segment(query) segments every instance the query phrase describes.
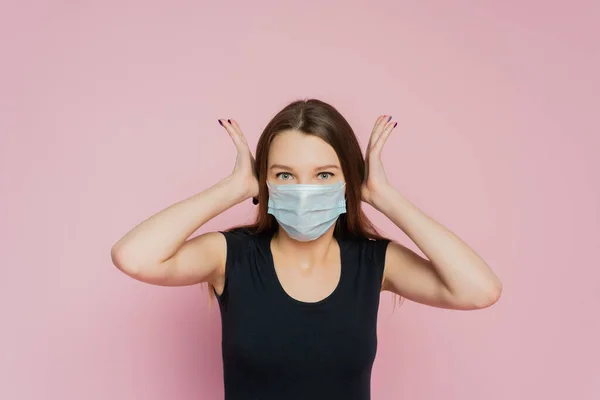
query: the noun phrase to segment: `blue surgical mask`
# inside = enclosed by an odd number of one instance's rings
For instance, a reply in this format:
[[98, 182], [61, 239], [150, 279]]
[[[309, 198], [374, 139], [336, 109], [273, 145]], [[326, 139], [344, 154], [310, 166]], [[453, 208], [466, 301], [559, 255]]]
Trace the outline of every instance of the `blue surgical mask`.
[[315, 240], [326, 232], [337, 220], [340, 214], [346, 213], [346, 204], [344, 190], [345, 182], [340, 181], [332, 184], [323, 185], [319, 184], [282, 184], [278, 185], [267, 183], [269, 192], [268, 213], [273, 215], [289, 236], [298, 241], [308, 241]]

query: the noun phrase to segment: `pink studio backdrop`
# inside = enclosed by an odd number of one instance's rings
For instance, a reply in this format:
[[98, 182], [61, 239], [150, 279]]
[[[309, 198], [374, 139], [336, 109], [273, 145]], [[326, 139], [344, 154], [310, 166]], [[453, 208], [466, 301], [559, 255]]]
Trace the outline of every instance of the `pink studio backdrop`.
[[[414, 203], [462, 237], [484, 257], [505, 283], [503, 297], [493, 308], [470, 312], [442, 310], [407, 302], [392, 313], [391, 295], [383, 294], [379, 322], [379, 346], [372, 379], [373, 399], [579, 399], [600, 399], [600, 313], [599, 122], [598, 2], [537, 1], [267, 2], [119, 1], [100, 2], [22, 1], [1, 5], [0, 168], [1, 297], [3, 308], [0, 368], [0, 399], [220, 399], [223, 395], [218, 308], [209, 310], [204, 287], [165, 288], [143, 284], [123, 275], [110, 262], [111, 245], [136, 223], [171, 204], [204, 189], [231, 172], [236, 150], [216, 118], [237, 118], [253, 147], [265, 124], [282, 106], [297, 98], [315, 97], [330, 102], [348, 118], [364, 146], [376, 116], [389, 112], [399, 123], [383, 153], [389, 179]], [[249, 219], [254, 206], [248, 201], [219, 216], [199, 231], [222, 229]], [[401, 232], [373, 209], [366, 210], [386, 235], [414, 247]]]

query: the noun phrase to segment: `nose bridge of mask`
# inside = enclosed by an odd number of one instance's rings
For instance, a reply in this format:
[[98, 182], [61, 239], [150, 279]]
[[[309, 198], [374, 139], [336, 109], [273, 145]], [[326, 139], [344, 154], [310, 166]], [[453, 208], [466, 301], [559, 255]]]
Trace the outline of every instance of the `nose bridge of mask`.
[[345, 197], [343, 193], [346, 182], [337, 182], [333, 184], [326, 185], [312, 184], [304, 184], [274, 185], [267, 182], [269, 190], [269, 202], [272, 207], [289, 209], [292, 208], [298, 211], [305, 210], [329, 208], [338, 207], [345, 204]]
[[308, 195], [310, 193], [328, 193], [334, 191], [343, 191], [344, 187], [346, 186], [346, 182], [341, 181], [336, 183], [323, 185], [321, 184], [272, 184], [267, 181], [266, 183], [270, 193], [304, 193]]

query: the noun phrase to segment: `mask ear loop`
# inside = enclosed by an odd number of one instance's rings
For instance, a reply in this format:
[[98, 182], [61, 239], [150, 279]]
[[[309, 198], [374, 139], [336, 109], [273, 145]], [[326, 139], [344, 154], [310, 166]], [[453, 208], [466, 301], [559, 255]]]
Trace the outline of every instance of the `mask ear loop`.
[[[259, 203], [258, 197], [254, 197], [253, 196], [252, 201], [254, 205], [258, 205]], [[265, 183], [268, 189], [270, 186], [268, 181], [267, 181], [265, 181]]]
[[[258, 197], [254, 197], [253, 196], [252, 201], [254, 205], [258, 205], [259, 203]], [[267, 191], [270, 187], [270, 185], [268, 181], [269, 180], [265, 181], [266, 187], [267, 185]], [[345, 186], [345, 181], [344, 184]]]

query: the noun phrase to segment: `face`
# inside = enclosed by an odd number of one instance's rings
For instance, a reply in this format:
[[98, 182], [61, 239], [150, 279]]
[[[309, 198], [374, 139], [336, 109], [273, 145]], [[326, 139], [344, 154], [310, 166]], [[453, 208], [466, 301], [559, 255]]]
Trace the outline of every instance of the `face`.
[[335, 151], [330, 145], [323, 140], [313, 135], [308, 135], [298, 131], [291, 130], [278, 133], [273, 140], [269, 149], [268, 160], [267, 181], [272, 184], [332, 184], [344, 180], [344, 178], [339, 160]]

